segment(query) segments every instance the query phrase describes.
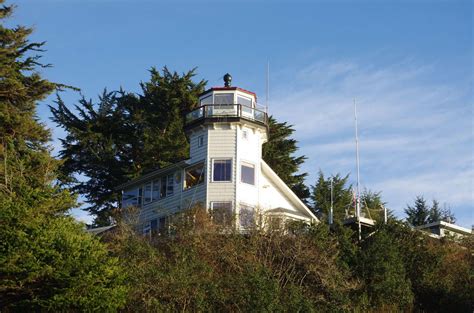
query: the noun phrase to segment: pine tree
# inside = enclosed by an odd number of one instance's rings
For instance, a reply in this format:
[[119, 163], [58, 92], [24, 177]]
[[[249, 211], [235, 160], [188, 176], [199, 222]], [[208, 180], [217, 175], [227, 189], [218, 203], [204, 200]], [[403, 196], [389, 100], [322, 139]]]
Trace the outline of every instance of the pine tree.
[[331, 202], [331, 181], [332, 179], [333, 191], [333, 208], [334, 220], [341, 221], [345, 218], [347, 212], [349, 212], [353, 206], [353, 195], [351, 190], [352, 186], [347, 184], [349, 175], [342, 177], [338, 174], [334, 176], [325, 178], [323, 172], [319, 171], [318, 179], [316, 183], [312, 188], [311, 199], [313, 202], [313, 211], [320, 215], [327, 217], [329, 213]]
[[440, 221], [444, 221], [450, 223], [454, 223], [455, 219], [454, 215], [449, 208], [449, 207], [445, 206], [445, 208], [441, 208], [438, 201], [434, 199], [432, 202], [432, 205], [429, 212], [428, 221], [426, 222], [431, 223]]
[[428, 222], [428, 218], [430, 213], [430, 209], [426, 202], [426, 200], [422, 197], [424, 196], [417, 196], [415, 200], [414, 206], [407, 205], [405, 212], [407, 216], [407, 221], [413, 226], [420, 226], [425, 224]]
[[115, 259], [109, 258], [107, 250], [100, 242], [84, 232], [83, 227], [65, 214], [75, 203], [74, 196], [54, 184], [59, 162], [51, 157], [48, 145], [50, 133], [38, 120], [36, 113], [36, 103], [61, 86], [44, 79], [37, 71], [37, 67], [46, 67], [40, 63], [40, 56], [31, 54], [40, 52], [44, 43], [31, 43], [28, 39], [32, 29], [21, 26], [10, 28], [3, 27], [3, 20], [12, 14], [13, 7], [2, 5], [0, 11], [0, 104], [0, 306], [7, 311], [76, 310], [113, 310], [124, 304], [124, 289], [120, 286], [121, 275]]
[[427, 222], [430, 223], [440, 221], [442, 218], [442, 211], [440, 207], [439, 208], [439, 203], [437, 200], [433, 200], [431, 209], [430, 209], [428, 218]]
[[298, 173], [301, 165], [303, 164], [306, 158], [305, 156], [294, 156], [298, 149], [296, 140], [291, 138], [294, 131], [291, 125], [289, 125], [285, 122], [277, 122], [271, 115], [269, 118], [269, 141], [263, 145], [262, 157], [265, 161], [276, 173], [295, 193], [300, 199], [307, 203], [310, 193], [304, 182], [305, 178], [309, 174], [305, 173]]

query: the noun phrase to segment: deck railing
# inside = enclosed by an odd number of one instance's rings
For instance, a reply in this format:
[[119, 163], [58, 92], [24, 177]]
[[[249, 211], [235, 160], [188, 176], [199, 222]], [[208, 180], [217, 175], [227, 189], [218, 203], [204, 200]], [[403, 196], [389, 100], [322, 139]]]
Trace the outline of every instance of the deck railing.
[[196, 121], [201, 119], [212, 118], [220, 118], [237, 117], [261, 123], [267, 126], [268, 122], [268, 118], [267, 113], [263, 110], [248, 106], [240, 104], [207, 104], [209, 105], [204, 105], [190, 112], [186, 116], [186, 124], [190, 124]]

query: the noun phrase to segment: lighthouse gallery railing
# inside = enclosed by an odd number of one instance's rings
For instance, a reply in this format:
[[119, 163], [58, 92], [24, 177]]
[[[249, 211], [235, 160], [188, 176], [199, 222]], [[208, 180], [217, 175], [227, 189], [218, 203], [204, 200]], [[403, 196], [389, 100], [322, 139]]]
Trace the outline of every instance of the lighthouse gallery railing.
[[268, 123], [268, 117], [266, 112], [262, 110], [252, 107], [240, 104], [210, 104], [201, 106], [194, 110], [190, 112], [186, 116], [186, 124], [190, 124], [198, 120], [208, 118], [219, 118], [236, 117], [258, 122], [267, 125]]

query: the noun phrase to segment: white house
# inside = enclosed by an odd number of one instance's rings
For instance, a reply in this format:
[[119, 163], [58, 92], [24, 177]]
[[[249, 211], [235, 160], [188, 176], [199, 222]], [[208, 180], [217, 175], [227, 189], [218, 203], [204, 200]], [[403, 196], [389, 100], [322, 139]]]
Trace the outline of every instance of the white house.
[[262, 145], [268, 140], [268, 117], [266, 109], [257, 105], [255, 93], [236, 87], [230, 87], [231, 75], [224, 76], [225, 86], [212, 88], [200, 95], [198, 108], [187, 114], [185, 129], [190, 141], [190, 158], [167, 167], [155, 171], [119, 186], [122, 191], [122, 207], [135, 206], [140, 207], [138, 220], [146, 233], [151, 230], [160, 231], [166, 227], [168, 217], [176, 213], [181, 212], [197, 204], [201, 204], [209, 210], [215, 222], [227, 224], [240, 230], [244, 230], [254, 224], [257, 217], [265, 216], [265, 221], [281, 223], [290, 220], [317, 222], [317, 218], [306, 206], [262, 159]]

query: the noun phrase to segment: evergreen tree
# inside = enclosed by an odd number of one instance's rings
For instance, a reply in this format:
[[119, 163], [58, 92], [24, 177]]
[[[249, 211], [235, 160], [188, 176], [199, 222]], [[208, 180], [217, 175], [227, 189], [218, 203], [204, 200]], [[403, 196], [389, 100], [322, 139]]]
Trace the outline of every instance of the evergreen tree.
[[312, 188], [311, 199], [314, 205], [313, 208], [314, 212], [327, 218], [330, 209], [331, 201], [331, 181], [332, 179], [333, 191], [333, 208], [334, 220], [342, 221], [345, 217], [347, 212], [349, 212], [353, 207], [353, 194], [351, 189], [351, 185], [347, 186], [347, 182], [349, 175], [342, 177], [338, 174], [335, 176], [325, 178], [323, 172], [319, 171], [318, 179], [316, 183]]
[[439, 208], [439, 203], [437, 200], [433, 200], [431, 209], [430, 209], [428, 218], [427, 222], [430, 223], [440, 221], [442, 220], [442, 215], [443, 213], [440, 207]]
[[449, 208], [449, 207], [445, 206], [444, 208], [441, 208], [438, 201], [437, 200], [433, 200], [431, 209], [430, 210], [428, 218], [428, 223], [443, 221], [450, 223], [454, 223], [455, 219], [454, 215]]
[[109, 258], [107, 250], [100, 242], [84, 232], [83, 228], [65, 213], [74, 205], [75, 199], [66, 191], [54, 185], [58, 163], [50, 154], [50, 149], [47, 144], [50, 139], [50, 133], [38, 120], [36, 113], [37, 102], [43, 99], [60, 86], [42, 78], [36, 68], [43, 66], [39, 61], [40, 55], [29, 55], [41, 51], [42, 43], [31, 43], [28, 39], [32, 29], [21, 26], [6, 29], [2, 21], [12, 13], [12, 6], [6, 6], [0, 1], [0, 77], [0, 284], [0, 307], [7, 311], [78, 310], [114, 310], [123, 305], [125, 291], [121, 286], [121, 275], [115, 259]]
[[262, 157], [265, 161], [276, 173], [295, 193], [298, 197], [306, 203], [310, 195], [309, 189], [304, 183], [307, 173], [298, 173], [300, 167], [304, 162], [306, 158], [305, 156], [294, 156], [294, 155], [298, 149], [296, 140], [290, 137], [294, 131], [291, 125], [289, 125], [285, 122], [277, 122], [271, 115], [269, 118], [269, 141], [263, 145]]
[[184, 114], [194, 108], [198, 102], [198, 96], [204, 89], [205, 81], [193, 82], [195, 69], [181, 75], [170, 71], [165, 67], [161, 73], [153, 67], [150, 72], [151, 77], [149, 82], [141, 83], [142, 95], [137, 95], [123, 91], [111, 92], [104, 91], [97, 104], [82, 98], [76, 106], [77, 114], [68, 109], [62, 99], [58, 98], [57, 107], [51, 107], [55, 122], [66, 130], [67, 136], [62, 141], [63, 149], [59, 155], [65, 160], [62, 170], [66, 177], [73, 177], [78, 174], [86, 177], [81, 181], [72, 179], [69, 182], [74, 190], [84, 195], [89, 206], [87, 210], [96, 216], [95, 225], [107, 225], [112, 210], [117, 207], [118, 194], [115, 188], [122, 183], [151, 171], [188, 158], [189, 148], [184, 131]]
[[417, 196], [415, 200], [414, 206], [407, 205], [405, 212], [407, 216], [407, 221], [413, 226], [420, 226], [425, 224], [429, 221], [428, 220], [430, 213], [430, 209], [426, 202], [426, 200], [422, 197], [424, 196]]
[[449, 207], [450, 206], [445, 205], [443, 209], [442, 210], [442, 215], [441, 220], [450, 223], [455, 223], [456, 221], [456, 219], [454, 214]]

